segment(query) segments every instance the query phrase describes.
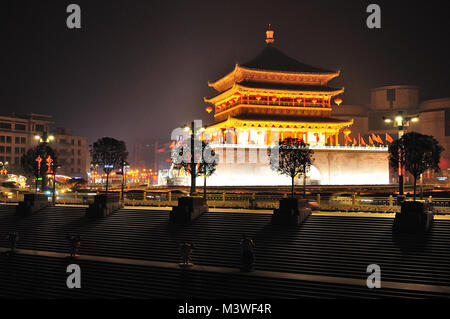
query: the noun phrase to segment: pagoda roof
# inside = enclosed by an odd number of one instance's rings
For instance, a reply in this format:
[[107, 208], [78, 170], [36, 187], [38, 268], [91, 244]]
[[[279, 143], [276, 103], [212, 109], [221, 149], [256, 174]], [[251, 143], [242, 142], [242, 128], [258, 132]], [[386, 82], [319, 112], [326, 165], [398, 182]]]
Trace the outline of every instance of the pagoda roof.
[[280, 71], [302, 73], [332, 74], [337, 72], [321, 68], [316, 67], [302, 63], [288, 56], [273, 46], [269, 45], [262, 50], [256, 57], [246, 63], [242, 64], [242, 66], [248, 68], [261, 70]]
[[353, 124], [353, 120], [347, 120], [324, 117], [302, 116], [275, 116], [253, 115], [249, 116], [241, 115], [240, 116], [230, 117], [223, 121], [208, 126], [207, 129], [212, 129], [236, 127], [264, 127], [268, 128], [272, 127], [281, 128], [319, 128], [329, 130], [327, 129], [338, 131], [344, 127], [349, 126]]
[[280, 90], [299, 91], [314, 92], [332, 92], [339, 91], [343, 88], [338, 88], [326, 86], [318, 85], [305, 85], [291, 84], [271, 82], [263, 82], [247, 81], [243, 81], [238, 84], [243, 87], [252, 88], [271, 89]]
[[236, 63], [235, 68], [228, 74], [212, 82], [208, 82], [208, 85], [220, 92], [222, 92], [232, 87], [234, 83], [239, 83], [243, 81], [251, 81], [269, 83], [278, 83], [302, 85], [320, 85], [324, 86], [333, 78], [339, 76], [340, 71], [333, 71], [316, 67], [302, 63], [288, 56], [273, 46], [269, 45], [262, 52], [249, 62], [242, 64]]
[[317, 93], [330, 96], [334, 96], [343, 92], [345, 88], [337, 88], [320, 85], [309, 85], [293, 84], [270, 82], [241, 81], [243, 82], [235, 82], [231, 87], [217, 95], [210, 98], [203, 97], [205, 102], [213, 104], [232, 95], [237, 92], [247, 92], [245, 91], [258, 92], [271, 91], [275, 93], [288, 95], [293, 94], [308, 94]]

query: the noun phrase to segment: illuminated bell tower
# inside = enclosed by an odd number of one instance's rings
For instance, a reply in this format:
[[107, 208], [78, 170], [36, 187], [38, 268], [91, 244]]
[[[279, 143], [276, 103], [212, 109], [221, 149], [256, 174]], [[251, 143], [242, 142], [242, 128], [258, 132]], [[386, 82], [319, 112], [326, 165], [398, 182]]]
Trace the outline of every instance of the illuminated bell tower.
[[236, 64], [233, 71], [215, 81], [207, 83], [219, 93], [213, 97], [203, 99], [213, 105], [215, 123], [207, 128], [206, 133], [208, 139], [213, 143], [220, 144], [230, 140], [235, 144], [274, 144], [271, 134], [275, 131], [281, 141], [288, 137], [301, 139], [313, 146], [338, 146], [338, 133], [354, 122], [331, 118], [332, 106], [337, 107], [342, 101], [338, 96], [344, 92], [344, 88], [336, 88], [328, 86], [328, 82], [339, 75], [341, 71], [332, 71], [304, 64], [286, 55], [275, 47], [274, 31], [269, 24], [265, 39], [266, 45], [262, 52], [249, 62], [241, 64]]

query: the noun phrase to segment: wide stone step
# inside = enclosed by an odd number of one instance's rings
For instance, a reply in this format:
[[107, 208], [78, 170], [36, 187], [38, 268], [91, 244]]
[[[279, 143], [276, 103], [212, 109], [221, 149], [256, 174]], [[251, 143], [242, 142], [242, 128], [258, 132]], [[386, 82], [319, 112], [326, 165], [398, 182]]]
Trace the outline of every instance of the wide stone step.
[[243, 233], [255, 240], [256, 269], [283, 272], [335, 276], [362, 279], [367, 278], [366, 269], [369, 264], [375, 263], [381, 266], [383, 280], [450, 286], [450, 220], [436, 220], [426, 242], [409, 237], [406, 249], [395, 243], [392, 236], [392, 218], [351, 217], [311, 215], [301, 227], [285, 228], [270, 225], [270, 214], [222, 213], [207, 213], [190, 225], [169, 225], [169, 212], [122, 209], [106, 218], [91, 220], [84, 216], [84, 208], [70, 207], [50, 207], [34, 215], [17, 217], [12, 206], [0, 206], [0, 246], [7, 247], [7, 242], [1, 238], [10, 231], [18, 231], [20, 235], [19, 248], [61, 252], [69, 252], [65, 234], [80, 234], [82, 238], [80, 254], [173, 262], [179, 262], [178, 244], [188, 241], [194, 242], [196, 246], [193, 255], [194, 264], [239, 268], [239, 242]]

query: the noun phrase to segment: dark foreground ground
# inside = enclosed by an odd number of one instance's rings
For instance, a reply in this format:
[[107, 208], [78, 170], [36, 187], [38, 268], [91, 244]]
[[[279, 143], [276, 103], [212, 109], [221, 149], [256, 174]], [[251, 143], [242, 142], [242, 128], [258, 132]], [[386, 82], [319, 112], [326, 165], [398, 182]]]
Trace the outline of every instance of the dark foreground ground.
[[[127, 259], [166, 262], [160, 266], [94, 260], [74, 260], [59, 256], [19, 254], [10, 257], [0, 256], [0, 298], [19, 297], [55, 298], [62, 297], [111, 297], [168, 298], [204, 297], [261, 298], [265, 297], [300, 298], [354, 297], [359, 298], [395, 297], [450, 297], [446, 290], [440, 290], [438, 286], [450, 286], [450, 220], [437, 220], [430, 234], [425, 239], [393, 238], [391, 230], [393, 219], [374, 217], [312, 216], [300, 227], [287, 229], [271, 226], [269, 214], [225, 213], [207, 213], [191, 225], [173, 227], [168, 224], [169, 212], [123, 209], [106, 218], [91, 220], [84, 217], [84, 208], [70, 207], [53, 207], [27, 217], [16, 217], [13, 206], [0, 206], [0, 247], [8, 247], [4, 236], [11, 231], [18, 231], [20, 235], [19, 249], [64, 253], [68, 252], [67, 234], [80, 234], [82, 238], [81, 255], [115, 257]], [[244, 232], [256, 242], [257, 276], [239, 273], [239, 241]], [[196, 246], [193, 256], [195, 265], [210, 266], [206, 271], [197, 269], [186, 270], [178, 268], [179, 256], [178, 245], [187, 241], [194, 242]], [[367, 280], [366, 268], [370, 264], [377, 264], [381, 267], [382, 289], [368, 289], [364, 284], [348, 284], [347, 279]], [[66, 285], [66, 267], [74, 262], [82, 268], [82, 289], [68, 289]], [[338, 283], [321, 280], [302, 280], [283, 277], [280, 273], [329, 276], [341, 279]], [[391, 288], [383, 288], [383, 282], [395, 283]], [[408, 283], [424, 285], [406, 289]], [[265, 276], [266, 271], [277, 272], [272, 276]]]

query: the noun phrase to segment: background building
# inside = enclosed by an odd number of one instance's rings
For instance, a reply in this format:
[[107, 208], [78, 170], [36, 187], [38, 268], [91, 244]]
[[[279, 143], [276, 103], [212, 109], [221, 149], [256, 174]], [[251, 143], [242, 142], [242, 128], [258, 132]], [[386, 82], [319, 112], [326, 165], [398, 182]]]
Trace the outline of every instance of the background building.
[[10, 173], [20, 172], [20, 158], [27, 150], [36, 146], [39, 141], [34, 137], [38, 135], [42, 136], [45, 132], [54, 136], [54, 140], [50, 143], [57, 152], [59, 162], [61, 166], [58, 170], [57, 173], [74, 177], [85, 177], [87, 170], [89, 159], [89, 155], [87, 141], [87, 137], [73, 136], [70, 129], [53, 127], [54, 122], [51, 115], [33, 114], [24, 115], [0, 116], [0, 162], [7, 163], [6, 168]]
[[40, 135], [50, 130], [50, 126], [53, 122], [51, 116], [38, 114], [27, 114], [29, 115], [11, 116], [0, 116], [0, 162], [8, 163], [7, 167], [8, 171], [14, 171], [20, 167], [20, 158], [28, 149], [36, 146], [38, 142], [35, 138], [36, 135]]
[[[343, 104], [338, 107], [333, 108], [332, 115], [337, 118], [345, 119], [349, 118], [353, 118], [354, 122], [352, 126], [352, 136], [361, 136], [365, 137], [374, 135], [379, 135], [383, 139], [385, 144], [386, 133], [394, 139], [398, 139], [398, 128], [391, 123], [385, 123], [384, 118], [388, 117], [392, 118], [400, 114], [404, 116], [418, 116], [419, 120], [416, 122], [410, 122], [409, 126], [405, 128], [405, 132], [412, 131], [434, 136], [445, 149], [440, 164], [441, 170], [440, 174], [428, 171], [423, 177], [425, 183], [439, 183], [448, 184], [450, 176], [450, 98], [430, 99], [420, 99], [420, 88], [416, 86], [402, 85], [396, 85], [394, 86], [386, 86], [375, 88], [371, 90], [371, 101], [369, 105], [349, 105]], [[391, 174], [391, 182], [395, 182], [395, 174]], [[412, 182], [411, 178], [407, 176], [407, 181]]]
[[61, 167], [57, 169], [58, 174], [76, 177], [86, 178], [86, 173], [90, 165], [90, 156], [86, 137], [72, 135], [71, 129], [58, 127], [51, 130], [52, 134], [55, 138], [52, 144], [58, 155], [58, 162]]

